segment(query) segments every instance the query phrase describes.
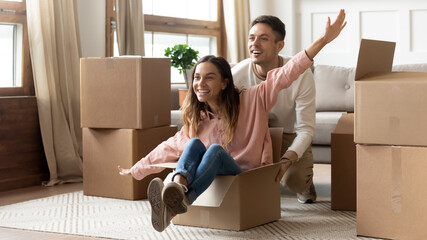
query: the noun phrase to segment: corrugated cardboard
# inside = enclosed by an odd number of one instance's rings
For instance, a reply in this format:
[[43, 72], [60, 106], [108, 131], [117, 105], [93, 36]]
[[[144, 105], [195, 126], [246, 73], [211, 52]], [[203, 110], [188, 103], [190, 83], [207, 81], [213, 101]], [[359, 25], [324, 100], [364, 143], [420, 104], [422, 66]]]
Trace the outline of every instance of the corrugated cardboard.
[[88, 195], [133, 200], [147, 198], [146, 192], [149, 182], [156, 177], [164, 178], [172, 170], [168, 169], [161, 173], [151, 175], [139, 181], [135, 180], [130, 176], [123, 176], [119, 175], [117, 167], [119, 165], [124, 168], [130, 168], [138, 161], [145, 156], [159, 144], [175, 134], [177, 131], [177, 126], [167, 126], [163, 127], [139, 130], [133, 129], [99, 129], [83, 128], [83, 182], [84, 194]]
[[[236, 176], [217, 176], [214, 181], [210, 186], [188, 209], [187, 213], [178, 215], [172, 220], [174, 224], [232, 230], [243, 230], [280, 219], [280, 189], [279, 182], [274, 182], [280, 166], [280, 162], [270, 165], [261, 167], [244, 172]], [[280, 128], [270, 129], [273, 145], [273, 158], [275, 162], [279, 162], [282, 137], [283, 130]]]
[[343, 114], [339, 120], [335, 129], [331, 134], [331, 209], [336, 210], [356, 211], [356, 146], [354, 142], [354, 114], [349, 113], [347, 114]]
[[377, 145], [357, 145], [357, 235], [381, 238], [398, 239], [427, 239], [427, 205], [425, 201], [427, 194], [426, 188], [427, 184], [427, 147], [409, 147]]
[[362, 144], [408, 145], [415, 146], [427, 146], [427, 109], [426, 105], [427, 101], [427, 73], [401, 72], [391, 72], [392, 66], [395, 43], [362, 39], [356, 72], [355, 93], [355, 142]]
[[82, 58], [80, 63], [81, 67], [81, 126], [91, 128], [108, 128], [141, 129], [170, 125], [170, 58], [153, 58], [135, 57], [103, 58]]

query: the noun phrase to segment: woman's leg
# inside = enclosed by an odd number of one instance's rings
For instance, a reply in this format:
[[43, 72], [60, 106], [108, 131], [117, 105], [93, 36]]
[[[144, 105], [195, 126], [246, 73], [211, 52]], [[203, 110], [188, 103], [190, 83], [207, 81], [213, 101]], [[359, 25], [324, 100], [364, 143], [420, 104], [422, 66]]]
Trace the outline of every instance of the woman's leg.
[[242, 170], [232, 157], [225, 151], [221, 145], [217, 144], [212, 144], [209, 148], [205, 153], [202, 158], [200, 163], [196, 170], [195, 176], [191, 183], [189, 182], [188, 186], [188, 191], [187, 196], [190, 204], [195, 201], [197, 197], [201, 195], [212, 183], [216, 175], [236, 175], [242, 172]]
[[179, 160], [178, 159], [178, 164], [172, 176], [172, 182], [168, 183], [165, 187], [162, 193], [162, 197], [163, 201], [171, 212], [175, 215], [183, 213], [187, 211], [187, 206], [190, 202], [186, 198], [187, 187], [186, 186], [192, 182], [195, 176], [197, 168], [200, 163], [202, 158], [206, 151], [204, 144], [197, 138], [192, 138], [187, 144]]
[[206, 148], [202, 142], [197, 138], [191, 138], [187, 144], [179, 160], [176, 168], [173, 173], [172, 180], [173, 181], [176, 175], [179, 174], [183, 176], [187, 180], [187, 184], [190, 185], [194, 179], [195, 174], [198, 167], [202, 159], [202, 158], [206, 151]]

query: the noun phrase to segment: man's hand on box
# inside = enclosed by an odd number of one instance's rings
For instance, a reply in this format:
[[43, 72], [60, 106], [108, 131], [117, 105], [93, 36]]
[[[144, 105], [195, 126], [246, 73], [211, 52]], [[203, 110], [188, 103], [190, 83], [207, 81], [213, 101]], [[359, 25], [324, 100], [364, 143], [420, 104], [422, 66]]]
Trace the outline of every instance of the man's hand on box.
[[282, 164], [276, 177], [276, 182], [280, 181], [286, 172], [288, 168], [292, 165], [292, 163], [298, 160], [298, 156], [297, 153], [291, 150], [289, 150], [285, 152], [285, 153], [281, 158], [281, 160]]
[[290, 161], [281, 161], [282, 164], [281, 165], [278, 173], [276, 177], [276, 182], [279, 182], [282, 178], [287, 170], [292, 164], [292, 162]]
[[122, 175], [130, 175], [131, 173], [130, 169], [124, 169], [120, 167], [122, 166], [118, 165], [119, 174]]

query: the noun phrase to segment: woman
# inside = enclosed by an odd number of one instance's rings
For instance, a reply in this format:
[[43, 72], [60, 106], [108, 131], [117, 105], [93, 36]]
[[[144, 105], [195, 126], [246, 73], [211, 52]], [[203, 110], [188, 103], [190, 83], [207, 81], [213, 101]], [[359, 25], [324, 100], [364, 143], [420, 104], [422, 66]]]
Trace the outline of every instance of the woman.
[[[200, 59], [195, 66], [193, 74], [193, 88], [189, 92], [183, 106], [183, 128], [173, 137], [162, 143], [130, 169], [123, 169], [118, 166], [121, 175], [131, 174], [134, 178], [139, 180], [152, 173], [159, 172], [163, 169], [150, 166], [150, 165], [163, 162], [179, 162], [172, 175], [172, 181], [164, 186], [163, 181], [157, 178], [152, 180], [148, 188], [148, 198], [152, 208], [152, 223], [154, 228], [161, 233], [170, 223], [171, 218], [176, 215], [187, 211], [187, 206], [193, 203], [199, 195], [205, 191], [212, 182], [216, 175], [235, 175], [246, 170], [272, 163], [272, 147], [268, 127], [268, 111], [274, 106], [279, 91], [290, 86], [313, 62], [313, 57], [327, 44], [336, 38], [345, 26], [345, 11], [341, 10], [335, 22], [331, 26], [329, 17], [326, 27], [325, 34], [304, 51], [299, 53], [283, 67], [272, 70], [268, 73], [266, 81], [240, 93], [234, 86], [230, 67], [226, 60], [221, 57], [207, 56]], [[281, 179], [288, 166], [283, 164], [276, 179]]]

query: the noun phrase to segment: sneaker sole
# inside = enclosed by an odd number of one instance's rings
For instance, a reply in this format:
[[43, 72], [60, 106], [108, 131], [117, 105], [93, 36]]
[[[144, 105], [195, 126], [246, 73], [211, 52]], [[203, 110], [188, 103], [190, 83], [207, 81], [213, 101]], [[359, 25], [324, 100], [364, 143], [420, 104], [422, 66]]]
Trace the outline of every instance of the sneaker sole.
[[185, 194], [181, 187], [181, 186], [176, 187], [173, 185], [171, 185], [167, 184], [163, 192], [163, 201], [166, 206], [171, 211], [173, 215], [181, 214], [187, 212], [187, 206], [183, 204]]
[[154, 178], [150, 183], [148, 187], [147, 193], [149, 202], [151, 206], [152, 211], [151, 218], [153, 228], [159, 232], [162, 232], [165, 228], [166, 224], [165, 223], [165, 207], [163, 202], [162, 199], [163, 181], [158, 178]]
[[310, 199], [309, 199], [305, 201], [299, 200], [301, 199], [297, 199], [299, 203], [304, 204], [312, 204], [316, 202], [314, 201]]

